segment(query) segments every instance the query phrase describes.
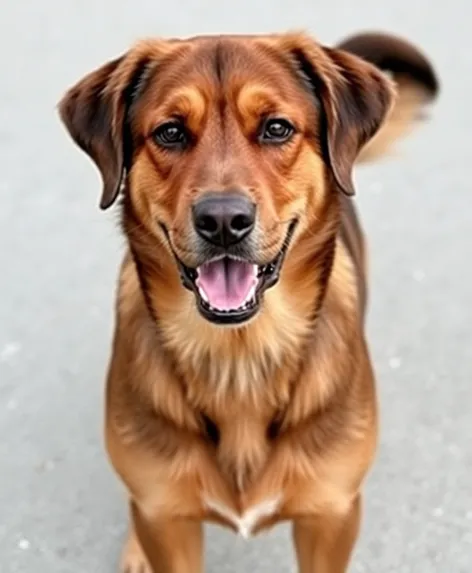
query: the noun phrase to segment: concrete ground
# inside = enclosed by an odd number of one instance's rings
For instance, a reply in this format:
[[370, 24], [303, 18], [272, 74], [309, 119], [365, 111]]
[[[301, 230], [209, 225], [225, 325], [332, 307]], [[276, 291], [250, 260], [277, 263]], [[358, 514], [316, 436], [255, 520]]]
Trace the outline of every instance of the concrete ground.
[[[306, 27], [325, 42], [333, 42], [354, 30], [377, 28], [398, 32], [420, 44], [438, 67], [444, 90], [431, 122], [410, 138], [397, 158], [358, 172], [358, 199], [371, 243], [372, 292], [368, 329], [379, 382], [382, 411], [382, 441], [377, 463], [368, 483], [365, 521], [352, 569], [356, 573], [470, 573], [472, 569], [472, 275], [471, 270], [472, 62], [470, 52], [471, 3], [466, 0], [327, 1], [285, 0], [242, 0], [232, 3], [210, 0], [149, 1], [21, 0], [2, 3], [0, 19], [0, 269], [0, 572], [5, 573], [113, 573], [125, 527], [124, 495], [105, 459], [102, 441], [103, 379], [110, 345], [114, 281], [123, 241], [116, 228], [114, 214], [103, 214], [97, 207], [100, 185], [96, 169], [71, 143], [58, 121], [55, 106], [64, 89], [91, 69], [124, 50], [139, 36], [205, 33], [273, 31]], [[242, 571], [278, 573], [293, 570], [293, 558], [284, 526], [265, 537], [247, 542], [212, 527], [208, 537], [208, 571], [227, 573]]]

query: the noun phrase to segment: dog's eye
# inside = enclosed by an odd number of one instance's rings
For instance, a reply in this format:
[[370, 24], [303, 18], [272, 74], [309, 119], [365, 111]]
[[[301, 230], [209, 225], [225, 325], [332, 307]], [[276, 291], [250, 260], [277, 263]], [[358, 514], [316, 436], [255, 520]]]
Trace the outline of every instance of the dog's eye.
[[178, 122], [174, 121], [165, 123], [160, 126], [155, 130], [153, 135], [154, 139], [158, 145], [168, 148], [185, 146], [188, 142], [188, 135], [184, 126]]
[[262, 128], [261, 135], [261, 141], [265, 143], [282, 143], [288, 141], [295, 131], [294, 127], [285, 119], [274, 118], [276, 119], [270, 119], [265, 122]]

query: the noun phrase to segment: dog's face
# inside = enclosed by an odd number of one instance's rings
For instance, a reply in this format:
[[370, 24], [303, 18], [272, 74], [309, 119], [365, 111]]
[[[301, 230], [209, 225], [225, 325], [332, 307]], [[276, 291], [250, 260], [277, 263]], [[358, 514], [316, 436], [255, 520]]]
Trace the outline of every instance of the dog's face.
[[141, 43], [120, 58], [91, 73], [68, 92], [61, 103], [61, 115], [74, 140], [94, 159], [103, 177], [102, 209], [112, 205], [125, 181], [126, 202], [141, 229], [146, 229], [147, 250], [155, 243], [156, 253], [164, 247], [171, 252], [184, 286], [194, 292], [197, 309], [209, 322], [240, 325], [256, 315], [262, 305], [264, 292], [277, 283], [288, 248], [305, 232], [314, 233], [328, 203], [336, 192], [353, 193], [351, 169], [361, 147], [375, 134], [391, 105], [392, 91], [387, 79], [376, 68], [344, 52], [324, 48], [302, 34], [264, 37], [203, 37], [180, 41], [150, 41]]

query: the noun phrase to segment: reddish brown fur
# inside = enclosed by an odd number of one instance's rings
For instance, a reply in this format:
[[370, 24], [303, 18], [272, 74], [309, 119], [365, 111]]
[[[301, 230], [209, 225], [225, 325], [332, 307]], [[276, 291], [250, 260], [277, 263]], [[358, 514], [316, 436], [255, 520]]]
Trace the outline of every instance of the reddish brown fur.
[[[283, 520], [294, 520], [294, 541], [301, 573], [344, 573], [358, 532], [362, 483], [372, 461], [376, 445], [377, 422], [374, 380], [363, 330], [366, 294], [363, 239], [350, 197], [353, 192], [352, 167], [376, 133], [383, 152], [401, 132], [395, 125], [411, 123], [413, 115], [402, 116], [404, 93], [411, 93], [407, 108], [417, 110], [425, 103], [417, 94], [436, 92], [419, 73], [402, 71], [398, 101], [389, 117], [395, 87], [377, 67], [366, 62], [365, 45], [352, 40], [348, 51], [323, 47], [302, 33], [259, 37], [202, 37], [179, 41], [150, 40], [139, 43], [124, 56], [91, 73], [66, 94], [60, 105], [61, 117], [75, 141], [92, 157], [101, 172], [104, 186], [101, 206], [110, 206], [123, 186], [123, 227], [130, 245], [120, 272], [115, 333], [107, 386], [106, 438], [111, 463], [129, 490], [133, 526], [123, 559], [123, 571], [138, 573], [142, 565], [155, 573], [202, 572], [201, 521], [212, 520], [236, 529], [240, 518], [261, 502], [271, 501], [253, 524], [255, 532]], [[290, 220], [299, 220], [278, 284], [265, 293], [262, 311], [249, 323], [238, 328], [222, 328], [205, 321], [196, 310], [194, 295], [183, 288], [169, 243], [187, 266], [199, 265], [189, 214], [192, 203], [207, 190], [228, 190], [237, 186], [256, 202], [258, 210], [257, 245], [260, 262], [270, 262], [282, 247]], [[197, 144], [178, 154], [157, 148], [151, 135], [159, 124], [176, 115], [183, 118]], [[259, 146], [254, 135], [264, 114], [288, 117], [298, 132], [285, 147]], [[413, 46], [403, 43], [402, 62], [418, 54]], [[386, 49], [392, 40], [382, 36]]]

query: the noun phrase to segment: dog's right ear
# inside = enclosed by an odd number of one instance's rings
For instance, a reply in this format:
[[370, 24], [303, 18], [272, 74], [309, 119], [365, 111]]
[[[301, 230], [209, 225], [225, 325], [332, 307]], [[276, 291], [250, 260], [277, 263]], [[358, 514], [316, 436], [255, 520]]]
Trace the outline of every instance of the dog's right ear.
[[129, 164], [131, 151], [127, 140], [126, 125], [127, 111], [141, 89], [156, 61], [156, 50], [150, 45], [142, 44], [121, 57], [111, 61], [87, 75], [67, 91], [58, 106], [61, 119], [75, 143], [93, 160], [100, 172], [103, 184], [100, 207], [105, 210], [114, 203], [118, 195]]
[[302, 33], [279, 36], [278, 45], [288, 57], [297, 76], [319, 102], [323, 113], [320, 132], [325, 159], [337, 188], [347, 195], [354, 195], [353, 169], [360, 151], [371, 140], [388, 116], [395, 98], [394, 84], [374, 65], [342, 50], [325, 47], [310, 37]]

